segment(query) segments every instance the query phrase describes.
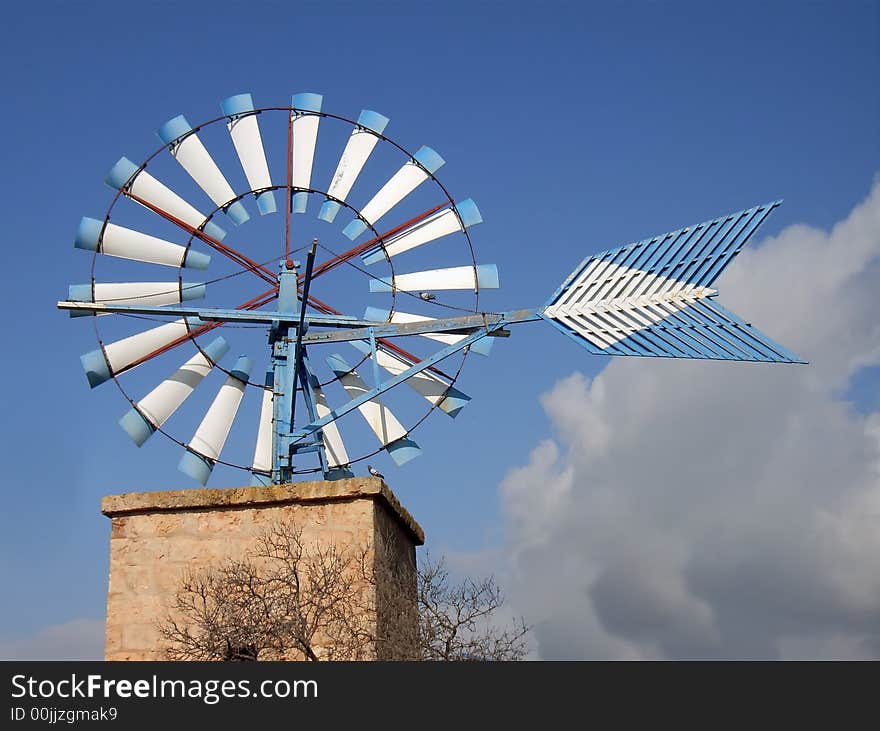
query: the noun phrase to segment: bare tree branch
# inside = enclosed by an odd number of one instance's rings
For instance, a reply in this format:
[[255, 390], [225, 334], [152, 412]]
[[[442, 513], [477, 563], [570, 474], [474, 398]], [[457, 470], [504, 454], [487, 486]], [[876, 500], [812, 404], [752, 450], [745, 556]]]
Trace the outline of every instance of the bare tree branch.
[[493, 577], [478, 580], [466, 579], [458, 584], [452, 584], [444, 560], [432, 561], [428, 555], [419, 570], [418, 605], [420, 620], [420, 645], [423, 659], [439, 661], [486, 660], [507, 661], [524, 659], [527, 649], [526, 638], [529, 628], [522, 618], [516, 619], [506, 629], [493, 624], [494, 615], [504, 604], [503, 593]]
[[494, 614], [503, 606], [504, 596], [493, 577], [452, 584], [443, 559], [433, 562], [429, 557], [417, 568], [412, 548], [400, 545], [392, 531], [378, 531], [376, 545], [345, 547], [316, 541], [305, 544], [301, 529], [288, 521], [274, 524], [258, 537], [254, 549], [241, 559], [228, 559], [212, 569], [185, 575], [159, 628], [170, 659], [243, 661], [256, 660], [520, 660], [525, 656], [527, 627], [521, 618], [505, 629], [493, 625]]

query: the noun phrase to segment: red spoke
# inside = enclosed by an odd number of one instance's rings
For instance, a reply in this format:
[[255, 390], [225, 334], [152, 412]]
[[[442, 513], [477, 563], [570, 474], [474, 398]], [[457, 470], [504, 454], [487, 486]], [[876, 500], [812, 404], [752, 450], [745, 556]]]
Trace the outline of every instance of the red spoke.
[[[276, 299], [278, 294], [277, 277], [270, 270], [201, 230], [197, 229], [128, 190], [123, 190], [125, 195], [176, 225], [241, 266], [273, 285], [271, 289], [239, 305], [236, 310], [255, 310]], [[313, 279], [335, 268], [374, 247], [386, 239], [416, 224], [447, 206], [449, 202], [443, 202], [368, 241], [330, 259], [315, 269], [312, 274]], [[202, 335], [224, 325], [224, 320], [206, 323], [135, 361], [115, 374], [119, 375], [198, 336]], [[292, 126], [289, 122], [288, 135], [288, 165], [287, 206], [285, 233], [285, 256], [289, 258], [290, 215], [292, 188], [292, 177], [290, 149], [292, 142]], [[386, 338], [378, 338], [377, 342], [390, 351], [415, 364], [421, 361], [418, 357]], [[341, 312], [309, 294], [308, 305], [324, 314], [341, 315]], [[438, 368], [431, 366], [426, 369], [448, 380], [455, 379]], [[297, 280], [303, 280], [303, 274]]]
[[343, 314], [310, 294], [308, 298], [308, 304], [323, 314], [341, 315]]
[[[119, 375], [151, 359], [168, 351], [189, 340], [213, 330], [225, 324], [225, 321], [217, 321], [204, 324], [194, 329], [135, 361], [113, 375]], [[235, 310], [255, 310], [271, 301], [277, 297], [277, 287], [256, 296], [236, 307]]]
[[[372, 239], [330, 259], [315, 268], [312, 274], [313, 279], [335, 268], [356, 256], [365, 252], [384, 240], [423, 220], [429, 216], [447, 206], [449, 202], [444, 202], [395, 227]], [[297, 280], [302, 281], [302, 274]]]
[[252, 260], [240, 252], [224, 244], [215, 238], [196, 228], [140, 197], [128, 190], [123, 190], [124, 195], [146, 207], [186, 231], [191, 235], [198, 238], [209, 246], [255, 274], [269, 283], [275, 285], [277, 280], [275, 274], [264, 266]]

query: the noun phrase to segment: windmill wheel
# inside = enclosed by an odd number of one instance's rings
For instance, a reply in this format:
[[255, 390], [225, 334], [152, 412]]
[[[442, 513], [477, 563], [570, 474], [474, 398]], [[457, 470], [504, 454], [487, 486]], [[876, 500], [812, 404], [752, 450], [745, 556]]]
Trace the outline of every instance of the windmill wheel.
[[[470, 350], [487, 355], [491, 338], [478, 339], [466, 348], [439, 358], [444, 348], [462, 342], [466, 334], [440, 331], [391, 338], [373, 335], [372, 325], [401, 324], [479, 313], [481, 290], [498, 287], [497, 268], [477, 261], [467, 229], [482, 220], [472, 199], [455, 201], [435, 175], [445, 161], [432, 149], [424, 146], [411, 153], [384, 134], [389, 119], [366, 109], [355, 120], [325, 112], [320, 94], [294, 94], [290, 107], [256, 107], [249, 93], [230, 97], [221, 103], [222, 115], [195, 126], [179, 115], [158, 128], [162, 146], [139, 165], [124, 157], [111, 168], [105, 182], [117, 192], [103, 218], [83, 218], [74, 245], [93, 254], [89, 282], [71, 286], [72, 316], [92, 316], [99, 347], [80, 358], [91, 388], [113, 380], [131, 406], [118, 423], [139, 447], [158, 431], [184, 448], [178, 468], [204, 485], [218, 463], [251, 472], [256, 483], [288, 481], [295, 475], [322, 472], [329, 478], [352, 475], [350, 466], [383, 451], [399, 466], [420, 453], [412, 433], [434, 410], [455, 417], [470, 398], [454, 387]], [[403, 381], [409, 387], [384, 391], [335, 420], [334, 408], [377, 387], [380, 381], [434, 356], [438, 362]], [[320, 343], [319, 327], [331, 332], [352, 322], [369, 326], [369, 338]], [[301, 328], [290, 318], [270, 319], [273, 312], [302, 312]], [[302, 431], [323, 417], [319, 430]], [[229, 441], [231, 430], [245, 435]]]

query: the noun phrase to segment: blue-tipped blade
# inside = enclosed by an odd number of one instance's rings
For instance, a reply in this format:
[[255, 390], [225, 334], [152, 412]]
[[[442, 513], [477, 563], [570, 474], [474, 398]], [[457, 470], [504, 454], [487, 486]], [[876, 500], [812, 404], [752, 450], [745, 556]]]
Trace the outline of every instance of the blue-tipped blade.
[[372, 293], [378, 293], [391, 292], [393, 289], [393, 277], [390, 276], [386, 277], [378, 277], [374, 278], [369, 281], [369, 291]]
[[318, 215], [318, 219], [331, 223], [334, 221], [336, 216], [341, 208], [341, 204], [337, 202], [328, 200], [323, 203]]
[[118, 423], [138, 447], [142, 446], [147, 440], [156, 430], [155, 426], [151, 423], [136, 409], [132, 408], [121, 417]]
[[477, 340], [468, 347], [470, 352], [484, 356], [489, 356], [493, 345], [496, 338], [487, 336], [488, 337], [483, 337]]
[[241, 201], [235, 201], [225, 209], [225, 213], [233, 222], [237, 226], [242, 224], [250, 220], [250, 216]]
[[230, 375], [236, 378], [244, 383], [248, 383], [250, 371], [252, 370], [253, 364], [253, 360], [246, 356], [240, 356], [230, 371]]
[[291, 106], [302, 111], [320, 112], [322, 108], [323, 95], [314, 93], [305, 92], [292, 95], [292, 102]]
[[292, 213], [306, 213], [309, 194], [306, 192], [298, 192], [293, 195], [291, 203], [292, 203]]
[[379, 134], [383, 133], [390, 119], [376, 112], [368, 110], [362, 110], [358, 118], [357, 123], [363, 127]]
[[226, 231], [212, 221], [210, 221], [204, 224], [203, 229], [204, 233], [218, 240], [222, 241], [226, 235]]
[[88, 381], [90, 388], [94, 388], [110, 379], [112, 376], [109, 366], [102, 350], [97, 349], [82, 355], [80, 359]]
[[97, 251], [100, 237], [104, 222], [99, 220], [87, 217], [83, 217], [80, 222], [75, 238], [75, 247], [81, 249], [89, 251]]
[[218, 363], [229, 350], [229, 345], [225, 339], [221, 336], [216, 338], [206, 345], [201, 348], [205, 356], [214, 364]]
[[463, 224], [465, 229], [483, 222], [483, 219], [477, 206], [473, 199], [468, 198], [456, 204], [456, 208]]
[[414, 441], [408, 438], [401, 438], [387, 445], [385, 448], [397, 466], [401, 466], [407, 462], [419, 456], [422, 450]]
[[[69, 286], [69, 290], [68, 299], [75, 302], [93, 302], [93, 292], [91, 284], [78, 284]], [[94, 315], [94, 313], [87, 310], [70, 310], [69, 317], [74, 318]]]
[[428, 173], [433, 174], [446, 163], [443, 159], [436, 151], [431, 148], [423, 145], [415, 154], [414, 158], [422, 167], [426, 169]]
[[121, 157], [106, 175], [105, 179], [105, 183], [110, 187], [117, 190], [124, 188], [135, 176], [139, 171], [139, 167], [126, 157]]
[[206, 296], [206, 284], [199, 282], [183, 282], [182, 287], [182, 301], [188, 301], [202, 299]]
[[182, 456], [178, 465], [179, 470], [199, 483], [204, 486], [210, 477], [213, 469], [213, 462], [209, 461], [201, 456], [187, 450]]
[[211, 259], [210, 255], [188, 248], [183, 265], [186, 268], [201, 270], [207, 269]]
[[352, 241], [362, 234], [367, 229], [367, 225], [359, 219], [354, 219], [344, 228], [342, 233]]
[[471, 399], [471, 398], [454, 387], [450, 387], [442, 401], [438, 405], [439, 408], [453, 418], [455, 418]]
[[232, 96], [221, 101], [220, 106], [223, 114], [232, 117], [250, 112], [255, 110], [253, 99], [251, 93], [244, 93]]
[[257, 205], [261, 215], [266, 215], [277, 212], [277, 209], [273, 191], [266, 191], [256, 195], [256, 199]]
[[173, 142], [187, 134], [192, 130], [191, 126], [183, 115], [179, 115], [164, 123], [157, 131], [157, 135], [162, 142], [167, 145]]

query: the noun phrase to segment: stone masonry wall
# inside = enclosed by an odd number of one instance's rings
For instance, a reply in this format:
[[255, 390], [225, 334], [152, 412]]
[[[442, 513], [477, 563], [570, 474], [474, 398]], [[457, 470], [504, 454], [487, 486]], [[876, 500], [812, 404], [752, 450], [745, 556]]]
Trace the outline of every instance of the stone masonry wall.
[[[105, 656], [107, 660], [165, 660], [157, 623], [167, 614], [169, 604], [185, 571], [198, 571], [228, 557], [242, 557], [262, 530], [280, 520], [292, 520], [303, 532], [303, 542], [353, 546], [371, 545], [383, 552], [376, 557], [384, 566], [399, 567], [402, 576], [411, 578], [415, 593], [415, 547], [425, 541], [422, 529], [401, 505], [380, 478], [354, 478], [329, 482], [306, 482], [280, 486], [231, 489], [196, 489], [166, 492], [131, 493], [103, 498], [101, 511], [111, 519], [109, 587], [108, 591]], [[373, 619], [381, 629], [415, 637], [417, 616], [404, 615], [381, 600], [372, 600], [378, 615]]]

